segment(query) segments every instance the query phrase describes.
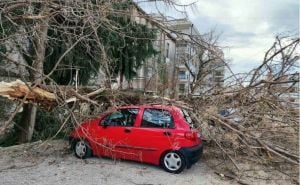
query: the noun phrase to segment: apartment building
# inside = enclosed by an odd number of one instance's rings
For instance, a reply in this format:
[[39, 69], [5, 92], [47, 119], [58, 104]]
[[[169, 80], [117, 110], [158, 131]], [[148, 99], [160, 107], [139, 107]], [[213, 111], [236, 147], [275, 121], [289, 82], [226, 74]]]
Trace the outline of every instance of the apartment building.
[[[222, 86], [224, 82], [224, 67], [221, 62], [216, 60], [210, 63], [209, 68], [210, 72], [205, 78], [205, 84], [194, 90], [192, 90], [192, 84], [194, 80], [192, 73], [196, 76], [199, 71], [199, 60], [198, 56], [199, 52], [199, 48], [197, 44], [197, 39], [200, 39], [200, 34], [199, 32], [192, 22], [187, 19], [166, 20], [168, 19], [164, 16], [155, 14], [149, 15], [145, 12], [137, 5], [134, 3], [131, 7], [131, 19], [140, 24], [146, 25], [150, 28], [155, 28], [157, 31], [157, 36], [154, 42], [154, 47], [158, 54], [146, 60], [141, 68], [137, 72], [137, 76], [130, 80], [123, 80], [122, 87], [124, 89], [131, 89], [150, 94], [158, 94], [166, 96], [183, 96], [191, 94], [199, 95], [204, 91], [216, 86]], [[115, 87], [120, 87], [120, 76], [112, 78]], [[100, 80], [105, 78], [104, 73], [100, 72], [101, 76], [95, 82], [104, 83]]]
[[288, 76], [282, 76], [281, 78], [277, 79], [278, 84], [273, 84], [270, 88], [273, 93], [279, 96], [282, 101], [281, 103], [288, 105], [288, 107], [289, 107], [296, 110], [299, 114], [300, 106], [300, 96], [299, 91], [300, 93], [300, 86], [299, 79], [300, 77], [298, 72], [297, 74]]
[[[176, 59], [176, 39], [169, 31], [165, 29], [164, 22], [163, 18], [159, 17], [152, 18], [156, 15], [149, 15], [144, 12], [140, 7], [135, 4], [131, 5], [131, 19], [136, 22], [140, 24], [146, 25], [150, 28], [154, 28], [157, 30], [157, 34], [156, 39], [153, 44], [156, 51], [158, 51], [158, 54], [146, 60], [141, 68], [137, 72], [137, 76], [130, 81], [126, 80], [123, 81], [122, 88], [127, 89], [132, 89], [150, 94], [159, 94], [168, 95], [172, 88], [172, 76], [174, 76], [173, 71], [174, 73], [173, 64]], [[120, 83], [120, 78], [119, 76], [115, 79], [116, 83]]]
[[[186, 95], [190, 94], [195, 95], [199, 95], [202, 93], [209, 91], [214, 92], [210, 89], [216, 89], [216, 87], [222, 87], [224, 83], [224, 71], [223, 54], [222, 50], [216, 48], [216, 52], [218, 52], [219, 59], [212, 60], [208, 65], [202, 66], [200, 62], [204, 62], [199, 59], [199, 54], [201, 50], [199, 44], [201, 40], [201, 36], [199, 32], [192, 22], [187, 19], [177, 19], [169, 22], [171, 29], [175, 31], [177, 36], [176, 39], [176, 61], [174, 65], [177, 69], [177, 73], [178, 79], [176, 83], [176, 90], [178, 93], [178, 95]], [[204, 77], [202, 84], [194, 88], [193, 87], [196, 79], [194, 79], [199, 73], [204, 71], [199, 71], [199, 67], [206, 67], [203, 70], [207, 73]]]
[[197, 62], [198, 64], [197, 55], [198, 51], [196, 45], [191, 38], [196, 38], [201, 36], [199, 32], [192, 22], [186, 19], [178, 19], [176, 20], [168, 21], [169, 27], [175, 32], [176, 36], [176, 61], [174, 64], [177, 77], [176, 86], [175, 86], [177, 94], [182, 95], [186, 95], [191, 93], [191, 83], [194, 81], [192, 73], [197, 74]]
[[214, 60], [210, 61], [207, 65], [204, 70], [205, 70], [207, 74], [205, 76], [202, 85], [198, 87], [197, 91], [196, 89], [196, 94], [199, 95], [203, 93], [213, 93], [220, 88], [222, 88], [224, 85], [225, 68], [225, 64], [223, 60], [224, 59], [224, 55], [221, 49], [215, 48], [216, 56], [220, 57]]

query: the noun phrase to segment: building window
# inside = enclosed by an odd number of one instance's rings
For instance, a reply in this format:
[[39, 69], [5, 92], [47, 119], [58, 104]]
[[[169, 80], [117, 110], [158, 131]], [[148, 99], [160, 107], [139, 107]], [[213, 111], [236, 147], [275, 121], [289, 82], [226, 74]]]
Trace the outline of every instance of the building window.
[[219, 82], [218, 82], [214, 85], [217, 87], [222, 87], [222, 84]]
[[153, 76], [153, 69], [150, 67], [148, 67], [147, 70], [147, 77], [150, 78]]
[[224, 82], [224, 79], [221, 77], [216, 77], [215, 80], [215, 82]]
[[215, 71], [215, 76], [223, 76], [223, 73], [220, 71]]
[[188, 47], [187, 46], [187, 44], [185, 43], [184, 43], [177, 44], [177, 47], [184, 48]]
[[170, 47], [169, 43], [167, 43], [166, 50], [166, 58], [169, 58], [169, 47]]
[[184, 71], [179, 71], [179, 78], [180, 80], [184, 80], [187, 79], [186, 72]]
[[185, 91], [185, 84], [179, 84], [179, 91], [180, 93], [184, 93]]

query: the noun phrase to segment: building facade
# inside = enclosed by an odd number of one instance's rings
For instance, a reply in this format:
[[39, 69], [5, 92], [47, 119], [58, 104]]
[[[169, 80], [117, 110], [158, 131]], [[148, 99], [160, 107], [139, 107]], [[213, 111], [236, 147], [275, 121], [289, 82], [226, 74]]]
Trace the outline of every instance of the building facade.
[[[192, 22], [187, 19], [177, 19], [169, 22], [171, 29], [174, 30], [177, 36], [176, 39], [176, 61], [174, 65], [177, 69], [177, 74], [176, 90], [178, 93], [178, 95], [200, 95], [203, 93], [211, 92], [218, 87], [222, 87], [224, 84], [224, 76], [225, 72], [224, 59], [223, 61], [224, 56], [222, 50], [215, 48], [216, 55], [219, 57], [211, 61], [204, 65], [200, 64], [203, 62], [199, 57], [201, 52], [207, 52], [202, 49], [200, 45], [201, 41], [201, 36], [199, 32]], [[200, 76], [199, 73], [206, 73]]]
[[[153, 41], [154, 48], [158, 53], [154, 56], [146, 60], [140, 69], [138, 69], [137, 74], [132, 80], [123, 80], [122, 84], [120, 84], [120, 76], [112, 77], [111, 80], [113, 83], [115, 88], [130, 89], [143, 92], [147, 94], [156, 94], [173, 97], [191, 95], [189, 94], [199, 95], [203, 92], [215, 86], [223, 86], [224, 80], [224, 66], [222, 66], [222, 62], [214, 61], [209, 64], [209, 74], [206, 75], [203, 84], [197, 88], [193, 88], [195, 81], [195, 77], [199, 72], [200, 61], [198, 56], [200, 49], [196, 41], [202, 37], [199, 32], [192, 22], [187, 19], [166, 20], [165, 16], [153, 14], [150, 15], [143, 11], [137, 4], [133, 4], [130, 10], [131, 20], [157, 30], [156, 40]], [[100, 70], [99, 77], [93, 81], [102, 85], [106, 75]]]
[[[163, 26], [164, 20], [159, 17], [155, 17], [153, 20], [153, 15], [148, 15], [134, 3], [131, 8], [131, 19], [136, 22], [140, 24], [147, 25], [148, 28], [154, 28], [157, 32], [156, 38], [153, 42], [154, 49], [158, 52], [156, 55], [146, 60], [142, 66], [137, 72], [137, 76], [130, 81], [126, 80], [123, 81], [122, 88], [127, 89], [131, 89], [143, 92], [149, 94], [158, 94], [167, 95], [171, 92], [172, 86], [172, 78], [174, 75], [174, 65], [176, 58], [176, 40], [174, 36], [167, 30], [166, 30], [164, 24]], [[118, 76], [115, 81], [118, 85], [120, 82], [120, 76]]]

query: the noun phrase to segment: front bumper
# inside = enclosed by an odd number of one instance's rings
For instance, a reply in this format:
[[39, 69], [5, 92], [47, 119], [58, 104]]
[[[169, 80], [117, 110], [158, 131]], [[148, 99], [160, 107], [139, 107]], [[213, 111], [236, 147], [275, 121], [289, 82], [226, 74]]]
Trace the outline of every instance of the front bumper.
[[69, 135], [68, 141], [69, 139], [69, 145], [71, 150], [73, 150], [74, 146], [75, 148], [75, 143], [76, 139], [74, 137], [70, 136]]
[[199, 145], [198, 145], [191, 147], [182, 147], [179, 151], [185, 156], [186, 160], [187, 169], [188, 168], [189, 168], [201, 158], [203, 151], [203, 145], [201, 144]]

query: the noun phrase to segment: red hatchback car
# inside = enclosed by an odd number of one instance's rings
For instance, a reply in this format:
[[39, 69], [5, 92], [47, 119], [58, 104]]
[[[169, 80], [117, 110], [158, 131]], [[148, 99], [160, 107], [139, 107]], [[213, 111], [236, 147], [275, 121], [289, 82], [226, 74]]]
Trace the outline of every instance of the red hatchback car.
[[200, 158], [203, 150], [202, 141], [197, 131], [193, 129], [191, 119], [186, 111], [174, 106], [154, 105], [142, 105], [138, 106], [123, 106], [118, 108], [114, 111], [105, 114], [95, 119], [86, 121], [70, 133], [70, 141], [71, 147], [78, 158], [85, 158], [92, 155], [101, 156], [105, 156], [120, 159], [132, 160], [144, 162], [162, 166], [167, 171], [173, 173], [180, 173], [183, 169], [188, 168]]

